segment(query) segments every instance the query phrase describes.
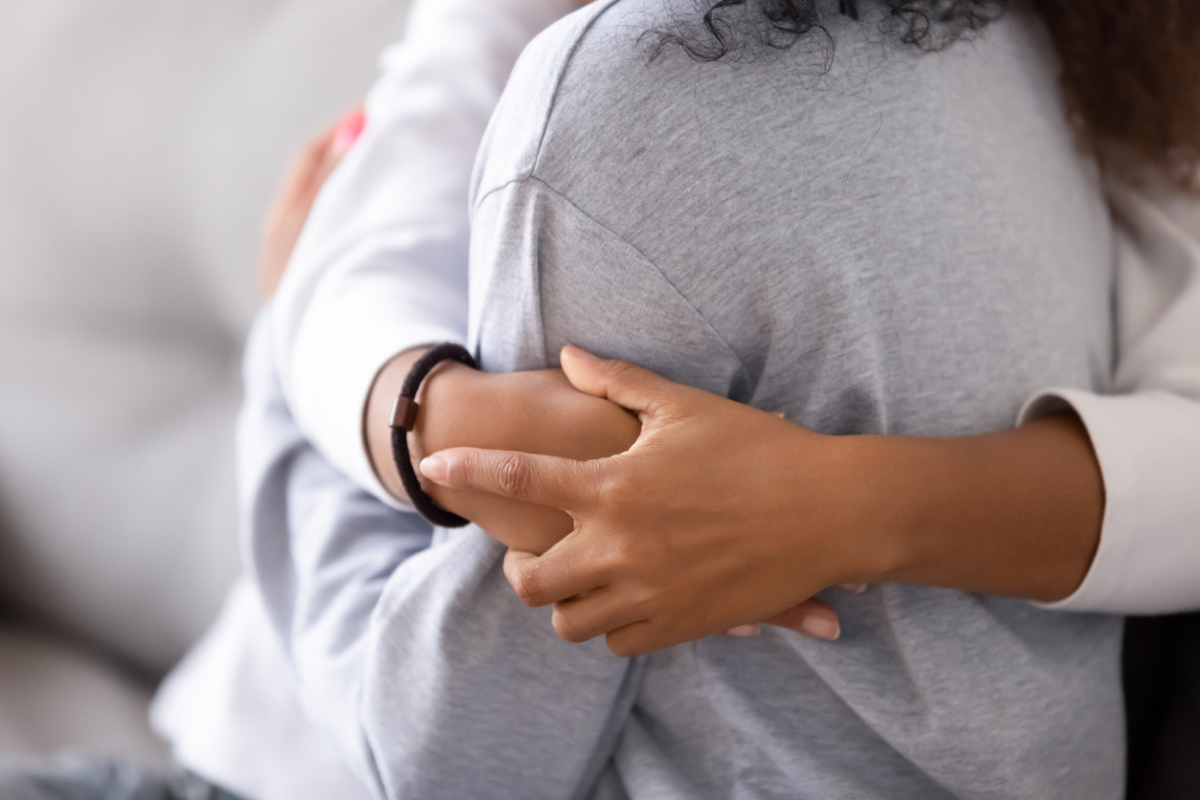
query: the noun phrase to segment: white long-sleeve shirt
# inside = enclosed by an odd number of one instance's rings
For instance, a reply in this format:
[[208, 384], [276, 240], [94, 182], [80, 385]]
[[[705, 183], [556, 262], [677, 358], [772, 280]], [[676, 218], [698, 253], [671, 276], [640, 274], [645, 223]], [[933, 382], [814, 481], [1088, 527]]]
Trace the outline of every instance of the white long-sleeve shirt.
[[368, 127], [322, 191], [284, 277], [274, 305], [277, 360], [292, 409], [302, 429], [329, 460], [386, 503], [396, 504], [376, 478], [363, 445], [361, 411], [375, 374], [393, 355], [415, 346], [443, 341], [465, 342], [467, 323], [468, 188], [476, 151], [517, 57], [537, 33], [581, 4], [576, 0], [419, 0], [412, 5], [405, 40], [383, 54], [381, 76], [366, 99]]
[[[420, 0], [414, 4], [407, 41], [384, 55], [384, 73], [368, 97], [366, 133], [330, 181], [314, 209], [276, 299], [274, 345], [285, 392], [300, 427], [329, 460], [386, 503], [395, 504], [374, 475], [362, 436], [362, 414], [370, 386], [379, 369], [396, 353], [436, 341], [464, 341], [467, 316], [467, 197], [471, 165], [488, 120], [517, 56], [535, 34], [577, 5], [573, 0]], [[1029, 400], [1020, 422], [1065, 402], [1076, 410], [1089, 431], [1105, 482], [1106, 506], [1100, 545], [1090, 571], [1076, 593], [1051, 607], [1072, 610], [1156, 614], [1200, 606], [1200, 451], [1200, 207], [1162, 183], [1137, 188], [1111, 180], [1110, 194], [1118, 226], [1116, 315], [1119, 335], [1114, 397], [1048, 388]]]
[[[573, 8], [571, 0], [416, 0], [408, 38], [384, 55], [384, 74], [369, 97], [370, 128], [324, 191], [276, 301], [273, 340], [289, 395], [306, 433], [332, 462], [384, 501], [391, 501], [376, 480], [361, 442], [360, 419], [370, 382], [391, 355], [428, 342], [466, 338], [467, 194], [474, 152], [517, 54], [542, 27]], [[1080, 411], [1097, 449], [1109, 497], [1101, 545], [1085, 584], [1058, 607], [1138, 612], [1176, 610], [1200, 605], [1200, 497], [1193, 490], [1200, 468], [1200, 207], [1162, 186], [1136, 190], [1112, 187], [1119, 223], [1119, 361], [1115, 397], [1049, 390], [1032, 399], [1021, 419], [1044, 410], [1059, 396]], [[415, 688], [379, 704], [385, 676], [372, 692], [369, 668], [353, 675], [344, 643], [366, 636], [378, 649], [405, 638], [425, 612], [411, 605], [458, 597], [481, 580], [476, 574], [459, 575], [454, 565], [471, 560], [455, 548], [488, 548], [485, 538], [431, 551], [394, 575], [391, 601], [379, 605], [369, 632], [364, 621], [354, 638], [322, 627], [327, 614], [344, 616], [343, 596], [334, 590], [312, 593], [331, 608], [298, 614], [297, 639], [307, 639], [306, 652], [289, 653], [309, 714], [319, 720], [321, 732], [306, 723], [289, 688], [273, 694], [274, 702], [251, 710], [245, 700], [278, 683], [281, 655], [255, 656], [249, 643], [260, 642], [265, 623], [224, 625], [206, 651], [241, 654], [266, 668], [213, 669], [211, 656], [175, 677], [160, 699], [160, 726], [169, 730], [184, 764], [254, 798], [295, 796], [294, 787], [303, 784], [306, 796], [343, 798], [381, 789], [369, 754], [388, 753], [396, 770], [428, 781], [426, 797], [446, 776], [422, 773], [425, 752], [451, 750], [458, 739], [439, 728], [404, 732], [362, 750], [363, 724], [354, 715], [396, 720], [431, 698]], [[448, 647], [437, 629], [420, 626], [414, 644], [424, 661], [462, 672], [487, 661], [482, 679], [521, 674], [520, 659], [507, 661], [486, 623], [467, 652]], [[395, 568], [409, 544], [384, 537], [358, 542], [369, 602], [378, 601], [378, 570]], [[486, 618], [512, 599], [510, 590], [488, 584], [469, 598]], [[231, 733], [244, 728], [242, 741], [262, 743], [281, 757], [246, 759], [247, 749], [229, 744]], [[282, 467], [302, 471], [287, 442], [260, 441]], [[338, 744], [362, 784], [328, 761], [326, 735]], [[308, 540], [329, 522], [300, 507], [295, 520], [315, 527], [290, 534]], [[479, 711], [446, 703], [458, 733]], [[571, 776], [571, 765], [516, 764], [549, 775]], [[344, 558], [338, 571], [316, 566], [330, 585], [345, 582]], [[353, 500], [352, 487], [342, 486], [341, 495], [321, 494], [331, 507]], [[197, 723], [197, 703], [171, 703], [181, 697], [205, 699], [207, 715]], [[279, 719], [296, 741], [278, 745]], [[506, 784], [491, 774], [484, 795]], [[298, 770], [295, 752], [311, 753]], [[322, 647], [322, 635], [342, 648]]]
[[1066, 404], [1075, 410], [1087, 428], [1104, 478], [1106, 505], [1098, 550], [1084, 582], [1070, 597], [1045, 607], [1070, 610], [1138, 614], [1171, 613], [1200, 607], [1200, 435], [1200, 202], [1151, 177], [1138, 188], [1113, 180], [1108, 184], [1108, 197], [1115, 217], [1117, 358], [1110, 397], [1074, 390], [1047, 390], [1030, 399], [1022, 413], [1022, 421]]

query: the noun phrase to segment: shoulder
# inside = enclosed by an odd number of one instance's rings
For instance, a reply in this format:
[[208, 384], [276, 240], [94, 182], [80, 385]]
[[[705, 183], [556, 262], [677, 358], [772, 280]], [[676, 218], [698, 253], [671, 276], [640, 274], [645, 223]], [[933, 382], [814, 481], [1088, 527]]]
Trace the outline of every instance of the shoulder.
[[502, 96], [491, 119], [480, 149], [471, 190], [472, 206], [497, 187], [529, 176], [532, 172], [560, 83], [574, 52], [591, 27], [608, 7], [617, 4], [622, 0], [597, 0], [584, 8], [563, 18], [535, 37], [518, 59]]
[[580, 118], [594, 118], [592, 101], [606, 107], [623, 104], [624, 91], [648, 80], [649, 65], [645, 33], [655, 29], [665, 16], [662, 0], [597, 0], [553, 24], [534, 39], [519, 58], [490, 123], [479, 154], [472, 189], [472, 206], [493, 189], [534, 174], [550, 128], [572, 128]]

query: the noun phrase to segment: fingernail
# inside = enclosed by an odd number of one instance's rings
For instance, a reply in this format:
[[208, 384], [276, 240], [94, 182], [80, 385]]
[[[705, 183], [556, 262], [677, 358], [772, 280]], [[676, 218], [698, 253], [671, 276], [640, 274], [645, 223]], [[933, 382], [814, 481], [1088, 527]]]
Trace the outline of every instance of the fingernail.
[[799, 626], [799, 632], [820, 639], [832, 641], [838, 639], [840, 635], [840, 626], [836, 619], [821, 615], [811, 614], [803, 619]]
[[866, 591], [868, 585], [864, 584], [840, 584], [839, 586], [843, 591], [854, 594], [860, 594]]
[[365, 127], [365, 114], [359, 109], [346, 116], [339, 125], [335, 133], [331, 146], [333, 153], [337, 156], [341, 156], [348, 152], [361, 135]]
[[419, 467], [422, 475], [435, 483], [441, 483], [446, 480], [448, 473], [448, 465], [445, 459], [439, 455], [434, 455], [423, 459], [420, 463]]
[[730, 636], [747, 637], [759, 636], [761, 633], [761, 627], [757, 624], [745, 624], [730, 629], [725, 633]]
[[601, 361], [596, 356], [581, 348], [573, 345], [568, 345], [563, 348], [563, 354], [582, 361], [593, 364]]

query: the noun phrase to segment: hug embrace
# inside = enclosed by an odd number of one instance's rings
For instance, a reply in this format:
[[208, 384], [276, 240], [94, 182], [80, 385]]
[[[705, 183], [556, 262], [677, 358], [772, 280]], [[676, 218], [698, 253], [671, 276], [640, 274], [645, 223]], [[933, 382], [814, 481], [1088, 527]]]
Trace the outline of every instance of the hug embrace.
[[[304, 233], [267, 252], [267, 303], [246, 352], [247, 398], [239, 432], [246, 563], [253, 588], [237, 601], [262, 612], [291, 679], [296, 751], [335, 745], [338, 776], [320, 758], [292, 765], [334, 798], [914, 798], [1119, 798], [1126, 795], [1126, 727], [1121, 665], [1124, 616], [1200, 609], [1200, 208], [1193, 199], [1200, 148], [1200, 6], [1094, 0], [595, 0], [415, 0], [405, 40], [388, 51], [361, 115], [313, 145], [296, 192]], [[270, 781], [212, 746], [192, 745], [188, 770], [248, 798]], [[479, 367], [442, 360], [417, 384], [412, 369], [438, 343], [463, 345]], [[414, 402], [394, 429], [391, 407], [403, 388]], [[170, 691], [204, 692], [202, 667]], [[184, 714], [165, 726], [188, 738]]]
[[[1195, 563], [1195, 504], [1176, 473], [1134, 501], [1117, 481], [1146, 442], [1119, 453], [1138, 430], [1196, 429], [1196, 407], [1164, 395], [1110, 397], [1139, 389], [1173, 390], [1136, 359], [1174, 303], [1134, 310], [1140, 244], [1185, 248], [1145, 197], [1189, 180], [1200, 98], [1097, 95], [1096, 85], [1200, 76], [1195, 64], [1107, 63], [1122, 18], [1149, 37], [1168, 23], [1136, 19], [1153, 12], [1016, 3], [718, 3], [606, 0], [567, 15], [524, 47], [485, 131], [466, 195], [436, 194], [470, 166], [459, 162], [421, 186], [436, 163], [405, 149], [416, 101], [398, 94], [417, 66], [402, 52], [366, 104], [366, 130], [321, 195], [270, 312], [271, 354], [299, 431], [354, 482], [321, 463], [263, 461], [250, 537], [251, 565], [313, 711], [379, 791], [395, 797], [1122, 797], [1125, 743], [1118, 612], [1185, 608], [1200, 601], [1185, 577], [1129, 575], [1129, 560]], [[384, 418], [423, 347], [445, 341], [464, 343], [483, 370], [445, 363], [423, 381], [409, 450], [434, 501], [478, 525], [435, 529], [404, 507]], [[1158, 462], [1197, 469], [1196, 441], [1160, 436]], [[243, 446], [274, 424], [265, 398], [248, 408]], [[409, 39], [422, 34], [456, 12], [416, 8]], [[442, 39], [449, 50], [481, 46], [466, 32]], [[1180, 358], [1196, 341], [1163, 345], [1161, 358]], [[1200, 22], [1181, 9], [1177, 27], [1194, 35]], [[1127, 519], [1143, 503], [1162, 519]], [[527, 8], [507, 23], [538, 27]], [[754, 637], [722, 635], [764, 621]]]

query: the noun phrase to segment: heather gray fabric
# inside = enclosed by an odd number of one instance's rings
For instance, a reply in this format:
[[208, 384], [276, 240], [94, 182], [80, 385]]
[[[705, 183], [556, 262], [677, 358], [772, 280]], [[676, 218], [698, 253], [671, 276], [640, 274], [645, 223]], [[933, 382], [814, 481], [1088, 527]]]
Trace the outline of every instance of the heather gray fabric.
[[[873, 27], [830, 18], [836, 54], [830, 75], [814, 77], [812, 47], [734, 63], [700, 64], [671, 49], [649, 67], [642, 32], [692, 12], [690, 0], [608, 0], [569, 18], [538, 38], [522, 58], [484, 142], [473, 194], [471, 339], [488, 370], [532, 369], [554, 364], [559, 347], [573, 341], [599, 354], [632, 359], [671, 378], [764, 408], [819, 432], [950, 436], [1010, 427], [1023, 399], [1046, 384], [1102, 390], [1110, 367], [1111, 242], [1108, 218], [1091, 170], [1077, 153], [1061, 112], [1053, 65], [1034, 25], [1014, 12], [978, 39], [929, 56], [867, 42]], [[900, 584], [826, 598], [841, 613], [844, 636], [832, 644], [772, 629], [756, 640], [715, 637], [651, 655], [603, 786], [636, 798], [1118, 798], [1123, 789], [1123, 735], [1118, 662], [1121, 622], [1113, 617], [1045, 612], [1022, 602]]]
[[[699, 65], [672, 53], [648, 69], [636, 36], [659, 20], [646, 0], [607, 1], [589, 7], [546, 33], [525, 54], [492, 127], [476, 174], [472, 338], [490, 370], [544, 367], [566, 340], [639, 361], [674, 378], [772, 410], [819, 431], [956, 434], [1006, 427], [1032, 389], [1052, 384], [1101, 388], [1109, 363], [1109, 229], [1099, 195], [1062, 122], [1052, 72], [1017, 17], [995, 25], [984, 39], [934, 56], [855, 45], [855, 26], [833, 31], [840, 46], [833, 76], [804, 77], [805, 53], [740, 64]], [[641, 659], [616, 659], [598, 641], [575, 647], [554, 636], [546, 609], [523, 608], [502, 578], [502, 548], [476, 528], [433, 532], [416, 516], [388, 509], [328, 465], [300, 435], [283, 400], [267, 341], [257, 334], [247, 350], [247, 394], [239, 445], [249, 563], [289, 658], [302, 702], [377, 794], [394, 798], [940, 798], [1117, 798], [1122, 790], [1123, 756], [1115, 618], [1045, 612], [1024, 603], [900, 585], [826, 598], [843, 614], [844, 636], [838, 643], [813, 642], [774, 630], [755, 640], [716, 637]]]
[[501, 573], [504, 548], [476, 527], [437, 531], [415, 513], [392, 510], [325, 461], [298, 429], [284, 397], [271, 346], [269, 307], [256, 323], [246, 346], [244, 375], [246, 394], [238, 431], [238, 455], [247, 565], [292, 668], [290, 678], [306, 712], [339, 748], [348, 766], [378, 797], [457, 800], [465, 798], [582, 798], [590, 794], [622, 731], [640, 681], [640, 661], [616, 658], [598, 641], [580, 647], [563, 642], [552, 630], [548, 609], [528, 609], [516, 597]]

